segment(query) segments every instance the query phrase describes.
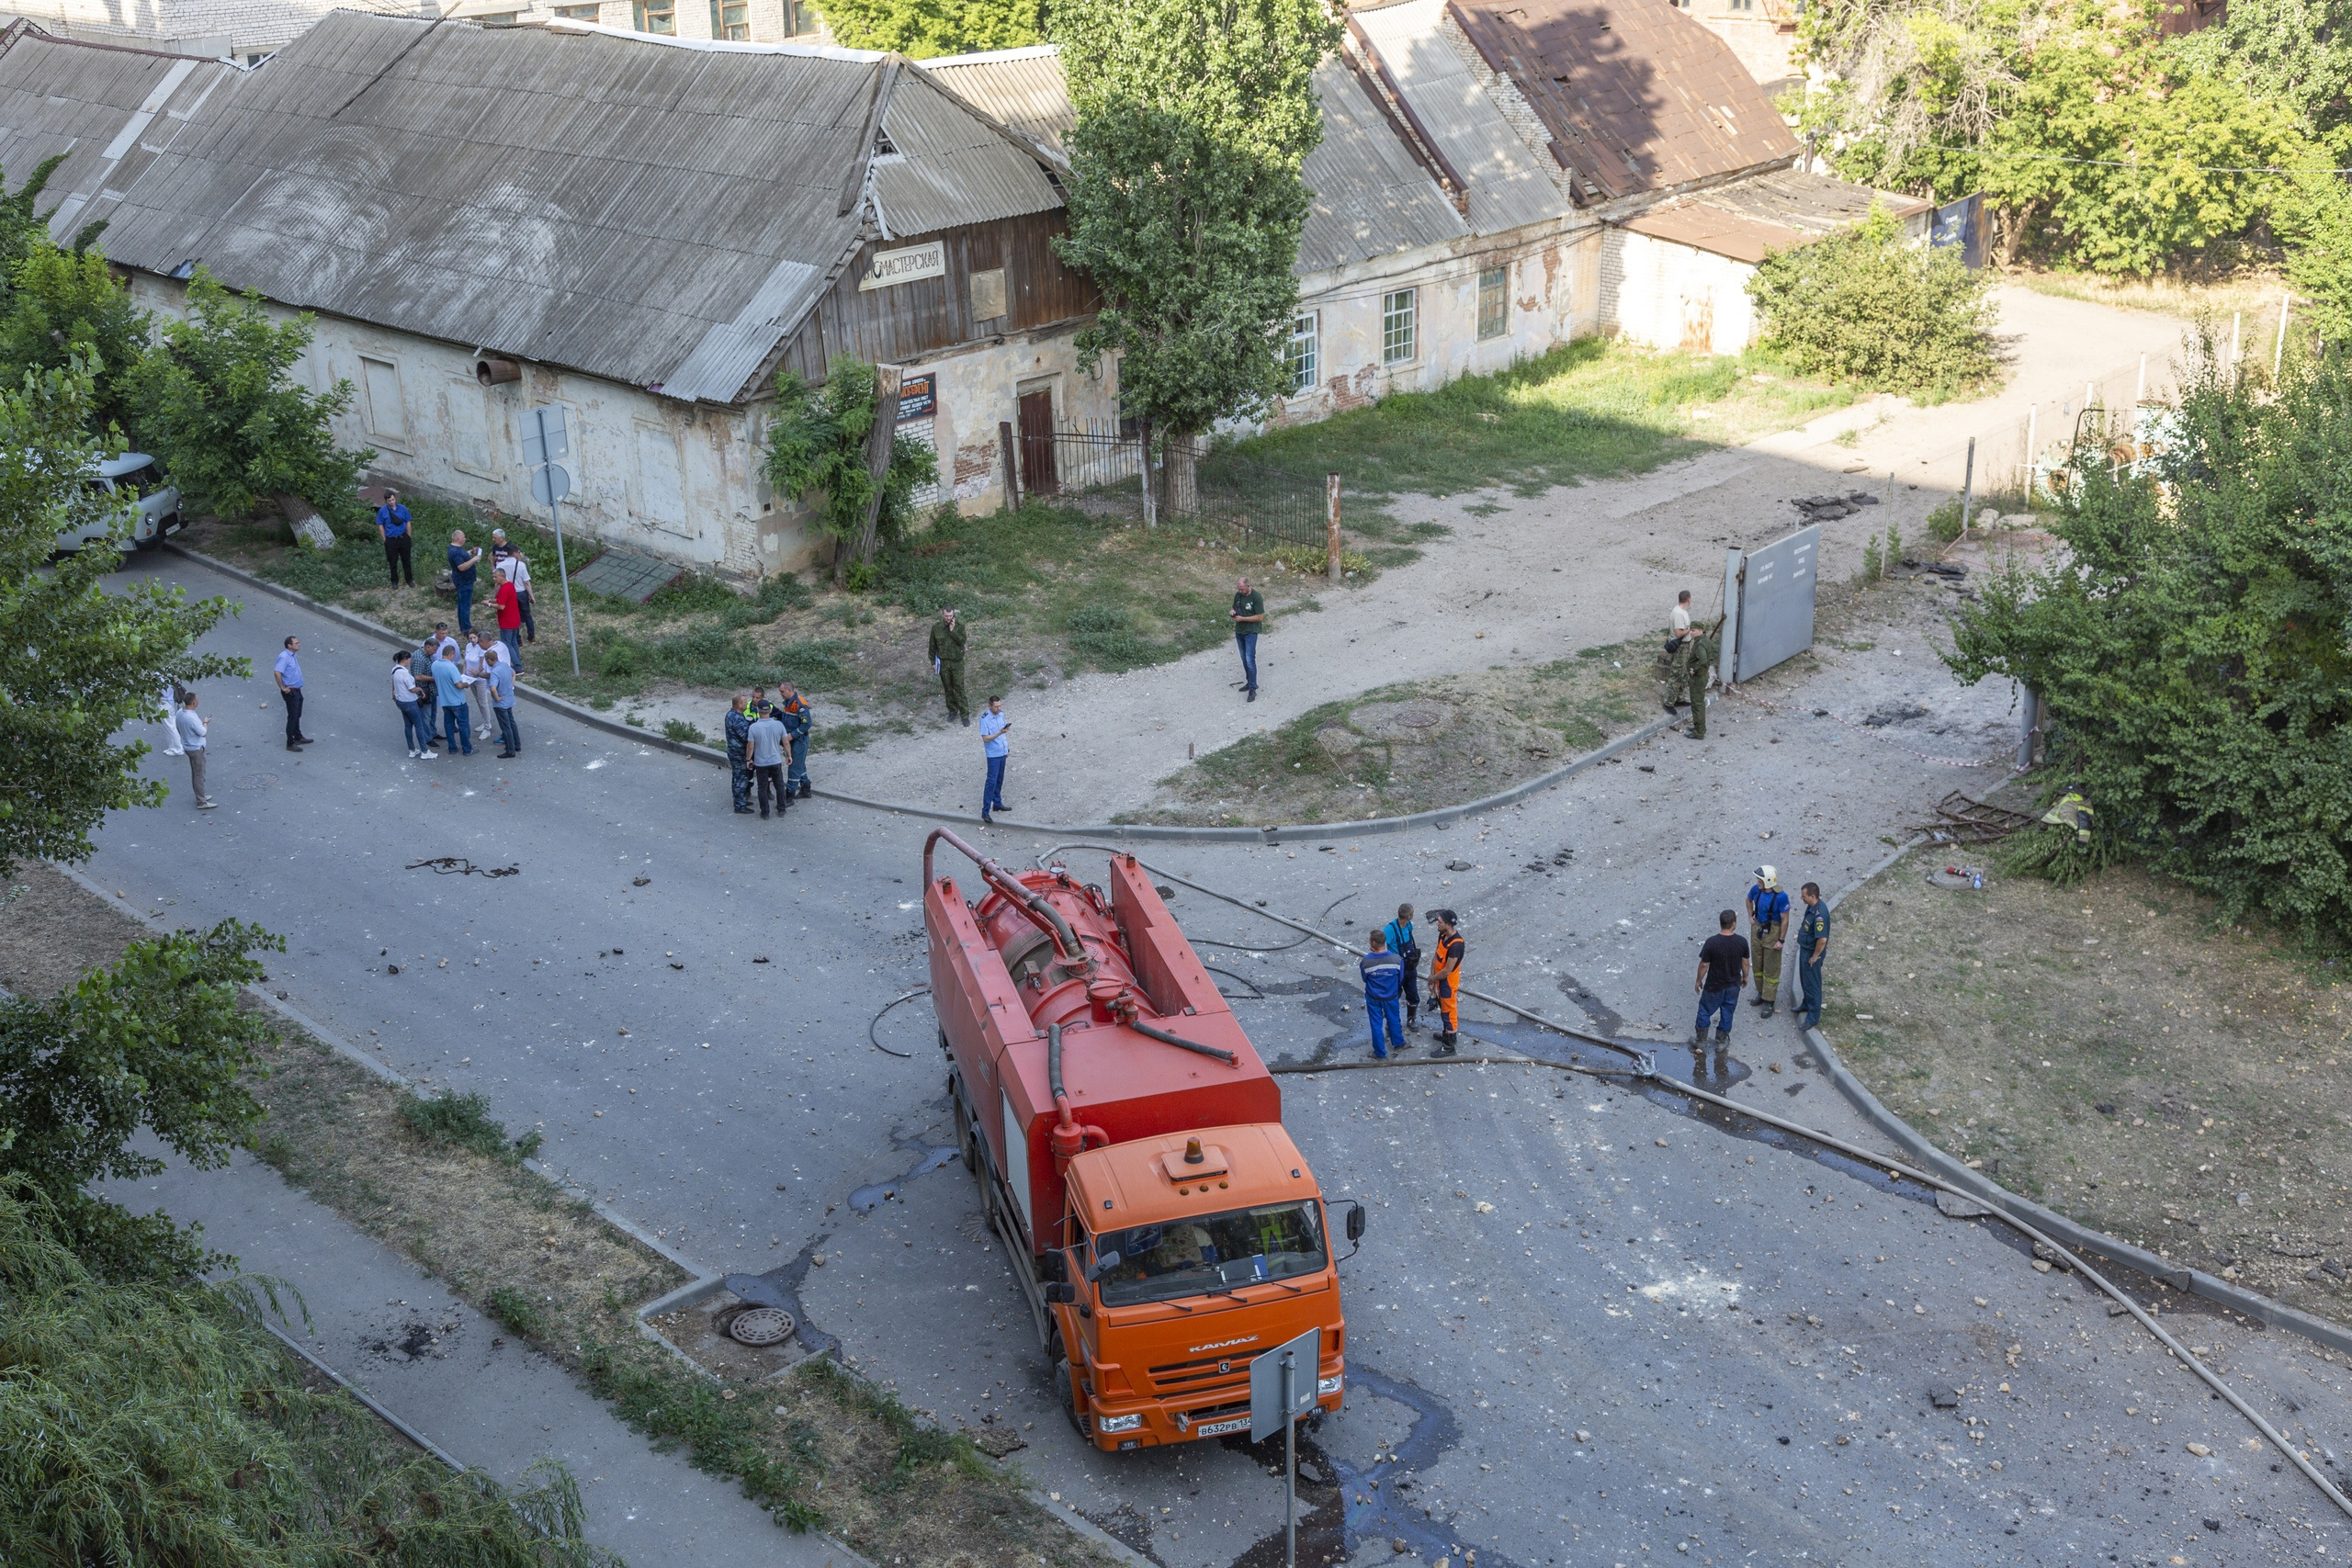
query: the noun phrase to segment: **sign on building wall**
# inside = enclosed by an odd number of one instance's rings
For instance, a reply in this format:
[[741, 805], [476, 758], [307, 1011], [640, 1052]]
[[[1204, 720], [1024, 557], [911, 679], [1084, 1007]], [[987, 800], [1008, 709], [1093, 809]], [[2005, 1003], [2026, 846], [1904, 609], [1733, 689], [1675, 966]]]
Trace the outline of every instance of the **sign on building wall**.
[[948, 498], [935, 478], [936, 450], [937, 378], [935, 373], [907, 376], [901, 378], [896, 434], [930, 448], [934, 455], [934, 474], [912, 492], [910, 503], [919, 508], [933, 508]]
[[905, 377], [901, 382], [897, 421], [901, 423], [932, 420], [936, 411], [936, 373], [927, 374]]
[[935, 240], [922, 245], [876, 254], [868, 274], [859, 284], [861, 291], [877, 289], [916, 280], [944, 276], [946, 269], [944, 240]]

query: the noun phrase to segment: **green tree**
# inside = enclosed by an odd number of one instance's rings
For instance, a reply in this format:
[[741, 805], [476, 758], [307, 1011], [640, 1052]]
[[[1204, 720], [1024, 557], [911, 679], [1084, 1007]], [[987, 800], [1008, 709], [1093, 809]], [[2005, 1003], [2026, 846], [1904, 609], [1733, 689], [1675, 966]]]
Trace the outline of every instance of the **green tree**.
[[[776, 491], [810, 504], [816, 528], [834, 544], [833, 577], [837, 584], [844, 579], [876, 492], [866, 450], [877, 415], [878, 384], [875, 367], [844, 355], [831, 361], [824, 384], [813, 388], [795, 371], [779, 373], [763, 471]], [[892, 452], [881, 486], [875, 544], [898, 539], [912, 520], [911, 493], [935, 472], [935, 457], [929, 447], [894, 432]], [[858, 557], [861, 567], [870, 563], [871, 553]]]
[[152, 334], [152, 316], [136, 306], [97, 250], [64, 251], [39, 238], [11, 273], [13, 287], [0, 319], [0, 384], [18, 385], [27, 372], [62, 369], [78, 356], [94, 372], [93, 430], [105, 441], [109, 429], [127, 441], [137, 433], [130, 391]]
[[2175, 40], [2171, 48], [2185, 73], [2223, 76], [2238, 84], [2250, 96], [2287, 106], [2307, 135], [2324, 136], [2342, 127], [2352, 115], [2352, 0], [2232, 0], [2216, 22]]
[[822, 16], [836, 42], [846, 47], [893, 51], [917, 59], [1029, 46], [1043, 41], [1043, 0], [823, 0]]
[[270, 1032], [262, 1013], [243, 1004], [243, 987], [265, 977], [254, 952], [283, 949], [283, 941], [252, 926], [226, 920], [209, 931], [133, 942], [119, 964], [87, 974], [73, 989], [52, 998], [0, 998], [0, 1178], [17, 1178], [40, 1191], [54, 1207], [85, 1260], [112, 1277], [188, 1273], [198, 1259], [194, 1245], [161, 1213], [140, 1217], [86, 1190], [91, 1182], [148, 1177], [164, 1170], [164, 1162], [132, 1145], [143, 1131], [195, 1168], [220, 1168], [232, 1149], [246, 1145], [264, 1111], [245, 1082]]
[[411, 1568], [618, 1568], [617, 1560], [587, 1543], [578, 1488], [560, 1466], [542, 1461], [511, 1492], [479, 1470], [458, 1473], [401, 1447], [374, 1416], [340, 1392], [311, 1393], [301, 1371], [257, 1318], [272, 1292], [266, 1281], [118, 1280], [96, 1274], [75, 1256], [53, 1206], [18, 1182], [0, 1180], [0, 1561], [24, 1568], [79, 1568], [85, 1563], [169, 1564], [178, 1568], [309, 1568], [368, 1562]]
[[193, 644], [231, 608], [220, 598], [189, 604], [181, 590], [145, 581], [110, 592], [107, 584], [132, 522], [127, 510], [117, 512], [112, 543], [93, 545], [43, 570], [59, 536], [108, 502], [85, 478], [102, 454], [89, 430], [93, 377], [78, 360], [61, 369], [31, 373], [14, 389], [0, 386], [0, 643], [13, 651], [0, 662], [0, 877], [28, 855], [78, 863], [92, 853], [88, 834], [107, 811], [163, 802], [164, 784], [135, 774], [144, 743], [117, 739], [127, 724], [161, 717], [161, 682], [250, 673], [245, 660], [192, 653]]
[[[12, 285], [16, 268], [37, 245], [48, 243], [47, 223], [36, 209], [51, 174], [69, 155], [61, 152], [40, 163], [15, 193], [0, 194], [0, 290]], [[5, 193], [5, 171], [0, 171], [0, 193]], [[95, 231], [85, 228], [85, 236]]]
[[2040, 693], [2053, 728], [2048, 795], [2078, 786], [2096, 810], [2095, 858], [2133, 857], [2219, 897], [2230, 919], [2256, 911], [2311, 942], [2341, 948], [2352, 931], [2352, 499], [2342, 480], [2352, 468], [2352, 373], [2340, 355], [2319, 366], [2291, 364], [2283, 386], [2265, 389], [2224, 372], [2206, 342], [2153, 473], [2114, 468], [2096, 443], [2079, 454], [2066, 504], [2052, 526], [2064, 546], [2042, 570], [2006, 573], [1981, 585], [1981, 601], [1961, 608], [1949, 665], [1962, 682], [2008, 675]]
[[1991, 276], [1966, 269], [1955, 249], [1934, 250], [1912, 243], [1883, 203], [1860, 224], [1813, 243], [1776, 253], [1761, 263], [1749, 285], [1770, 345], [1800, 371], [1898, 391], [1953, 390], [1984, 379], [1996, 367], [1991, 335], [1996, 308], [1988, 297]]
[[1281, 346], [1298, 301], [1293, 265], [1308, 199], [1299, 170], [1323, 132], [1312, 73], [1339, 35], [1320, 0], [1057, 0], [1050, 17], [1077, 111], [1068, 204], [1069, 231], [1054, 242], [1065, 263], [1093, 279], [1104, 299], [1098, 316], [1076, 339], [1085, 367], [1115, 354], [1122, 410], [1143, 425], [1147, 446], [1156, 434], [1172, 435], [1170, 481], [1181, 499], [1190, 492], [1193, 441], [1224, 417], [1259, 413], [1284, 387]]
[[357, 515], [356, 480], [375, 453], [339, 448], [334, 439], [330, 421], [349, 408], [355, 393], [346, 380], [322, 395], [300, 387], [288, 374], [311, 342], [313, 320], [308, 313], [273, 322], [257, 292], [236, 297], [199, 266], [187, 285], [187, 317], [165, 321], [161, 346], [143, 360], [131, 386], [141, 438], [182, 491], [184, 502], [225, 516], [245, 516], [265, 500], [299, 497], [332, 521]]

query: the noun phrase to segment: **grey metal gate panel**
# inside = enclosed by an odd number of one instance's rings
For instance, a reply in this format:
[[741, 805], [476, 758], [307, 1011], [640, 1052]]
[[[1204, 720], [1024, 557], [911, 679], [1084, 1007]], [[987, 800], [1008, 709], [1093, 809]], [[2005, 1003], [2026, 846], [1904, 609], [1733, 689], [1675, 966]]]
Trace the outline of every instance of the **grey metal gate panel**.
[[1736, 622], [1736, 681], [1748, 680], [1811, 647], [1813, 639], [1820, 526], [1815, 524], [1747, 554], [1740, 576], [1739, 607]]

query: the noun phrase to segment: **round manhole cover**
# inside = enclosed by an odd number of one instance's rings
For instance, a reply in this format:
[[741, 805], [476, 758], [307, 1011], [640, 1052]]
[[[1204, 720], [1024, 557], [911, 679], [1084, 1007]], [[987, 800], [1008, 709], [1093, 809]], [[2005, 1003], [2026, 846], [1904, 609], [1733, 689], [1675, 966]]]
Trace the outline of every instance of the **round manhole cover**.
[[255, 791], [269, 788], [277, 782], [276, 774], [264, 773], [246, 776], [237, 781], [234, 787], [243, 791]]
[[792, 1335], [797, 1323], [791, 1314], [774, 1308], [757, 1307], [737, 1314], [729, 1325], [727, 1333], [737, 1341], [752, 1347], [766, 1347], [781, 1343]]

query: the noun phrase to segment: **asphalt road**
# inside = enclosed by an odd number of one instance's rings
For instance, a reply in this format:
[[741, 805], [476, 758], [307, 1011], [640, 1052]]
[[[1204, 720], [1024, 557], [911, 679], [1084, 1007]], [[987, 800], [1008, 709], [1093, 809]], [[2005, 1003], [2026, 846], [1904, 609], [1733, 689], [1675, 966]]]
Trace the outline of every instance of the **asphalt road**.
[[[2352, 1533], [2300, 1476], [2245, 1445], [2251, 1432], [2074, 1280], [2036, 1272], [2013, 1243], [1851, 1167], [1692, 1116], [1687, 1103], [1545, 1068], [1408, 1067], [1285, 1078], [1286, 1117], [1329, 1191], [1365, 1199], [1373, 1228], [1346, 1270], [1354, 1390], [1317, 1438], [1306, 1560], [1386, 1561], [1396, 1540], [1425, 1562], [1628, 1563], [1683, 1548], [1697, 1562], [2234, 1562], [2342, 1560]], [[915, 887], [922, 825], [815, 802], [776, 824], [731, 816], [716, 771], [524, 708], [525, 756], [404, 761], [384, 649], [277, 601], [256, 598], [213, 641], [254, 658], [260, 680], [209, 691], [217, 812], [195, 815], [185, 795], [107, 825], [92, 875], [171, 920], [250, 918], [289, 936], [272, 982], [307, 1013], [434, 1086], [482, 1090], [511, 1127], [541, 1129], [545, 1157], [712, 1268], [776, 1270], [820, 1336], [944, 1421], [1010, 1420], [1031, 1444], [1020, 1459], [1047, 1489], [1171, 1568], [1279, 1559], [1280, 1479], [1238, 1444], [1102, 1457], [1077, 1442], [1048, 1399], [1027, 1321], [956, 1165], [927, 1014], [910, 1002], [883, 1025], [901, 1061], [866, 1044], [867, 1019], [925, 976]], [[1688, 1030], [1692, 954], [1759, 858], [1835, 887], [1876, 862], [1889, 839], [2006, 744], [2008, 693], [1954, 691], [1901, 618], [1766, 709], [1724, 705], [1705, 744], [1673, 736], [1479, 823], [1335, 847], [1185, 849], [1145, 857], [1290, 915], [1355, 937], [1404, 899], [1462, 911], [1474, 987], [1660, 1043]], [[1343, 955], [1185, 892], [1173, 904], [1233, 994], [1262, 1053], [1303, 1065], [1363, 1050]], [[2272, 1418], [2325, 1454], [2352, 1428], [2343, 1370], [2303, 1345], [2182, 1311], [2183, 1321]], [[1738, 1093], [1849, 1130], [1783, 1018], [1739, 1024]], [[266, 659], [288, 630], [304, 637], [311, 750], [287, 753]], [[1839, 723], [1900, 696], [1929, 716], [1871, 731]], [[214, 592], [229, 585], [184, 562], [135, 565]], [[517, 873], [495, 879], [412, 866], [445, 855]], [[1561, 1042], [1487, 1023], [1484, 1036], [1557, 1055]], [[1014, 861], [1046, 846], [1000, 831], [991, 849]]]

